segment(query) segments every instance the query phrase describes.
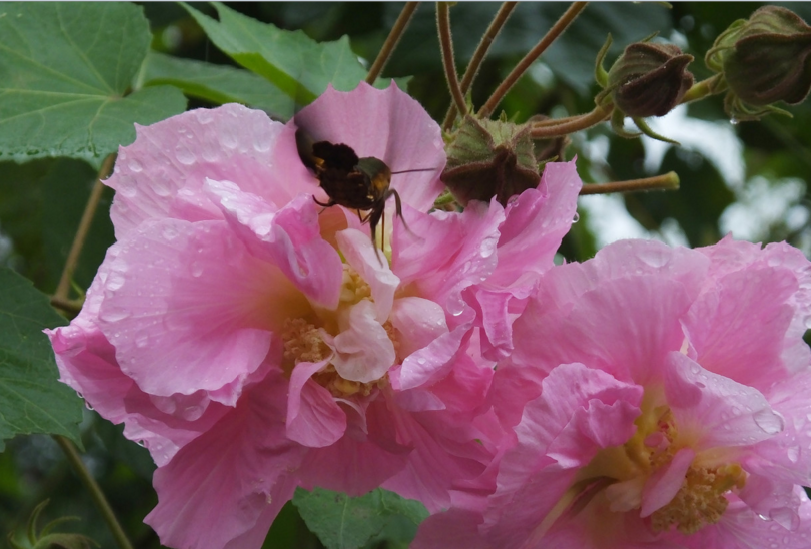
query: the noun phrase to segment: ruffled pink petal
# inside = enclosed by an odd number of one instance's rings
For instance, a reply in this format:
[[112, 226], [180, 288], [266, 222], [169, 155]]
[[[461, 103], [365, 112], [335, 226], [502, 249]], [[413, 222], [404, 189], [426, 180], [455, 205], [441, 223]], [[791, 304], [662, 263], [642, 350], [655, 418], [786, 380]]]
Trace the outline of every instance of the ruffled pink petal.
[[312, 375], [323, 368], [329, 360], [316, 363], [301, 362], [295, 366], [290, 376], [287, 401], [286, 431], [288, 438], [305, 446], [319, 448], [333, 444], [344, 434], [347, 424], [346, 414], [341, 410], [328, 390], [311, 380]]
[[487, 367], [479, 367], [467, 354], [459, 352], [454, 356], [452, 369], [443, 379], [431, 386], [431, 393], [439, 398], [446, 408], [451, 410], [472, 412], [482, 407], [493, 379], [494, 370]]
[[449, 373], [452, 367], [452, 359], [460, 349], [465, 338], [470, 336], [470, 325], [462, 325], [448, 332], [444, 333], [432, 341], [426, 346], [408, 356], [403, 362], [396, 375], [392, 377], [392, 386], [397, 390], [407, 390], [437, 381]]
[[337, 308], [342, 275], [341, 259], [329, 243], [321, 237], [318, 216], [318, 208], [309, 195], [300, 195], [278, 210], [259, 196], [241, 191], [233, 182], [210, 180], [206, 180], [206, 190], [221, 208], [226, 219], [239, 237], [253, 255], [278, 267], [292, 283], [314, 303], [328, 309]]
[[697, 353], [697, 361], [706, 369], [733, 379], [743, 384], [765, 389], [788, 373], [782, 363], [783, 339], [791, 321], [793, 312], [787, 301], [797, 290], [796, 278], [788, 271], [765, 267], [748, 269], [731, 273], [718, 280], [712, 291], [707, 291], [695, 302], [685, 322], [691, 344]]
[[773, 410], [764, 396], [757, 390], [708, 371], [681, 353], [674, 352], [669, 355], [664, 377], [666, 398], [680, 431], [697, 435], [697, 441], [691, 446], [698, 451], [717, 447], [748, 446], [775, 436], [783, 430], [785, 422], [781, 415]]
[[602, 281], [597, 289], [582, 294], [575, 302], [565, 307], [550, 308], [541, 294], [531, 299], [524, 314], [514, 324], [515, 351], [511, 358], [516, 364], [541, 368], [548, 371], [560, 364], [579, 362], [592, 368], [604, 370], [621, 379], [632, 379], [640, 385], [660, 378], [667, 353], [680, 349], [684, 340], [680, 319], [692, 304], [692, 297], [680, 282], [657, 276], [641, 276], [629, 276]]
[[426, 168], [433, 168], [433, 171], [396, 174], [392, 176], [390, 187], [398, 191], [404, 203], [420, 211], [428, 211], [443, 188], [439, 176], [445, 164], [444, 144], [439, 127], [419, 104], [392, 82], [386, 90], [379, 90], [361, 82], [353, 92], [338, 92], [330, 86], [322, 95], [296, 115], [288, 125], [296, 125], [307, 130], [316, 141], [322, 140], [349, 145], [359, 157], [375, 157], [385, 162], [392, 171]]
[[571, 484], [579, 468], [587, 465], [600, 449], [624, 443], [632, 436], [636, 428], [633, 422], [640, 412], [638, 407], [642, 396], [642, 387], [621, 382], [603, 372], [589, 369], [580, 364], [569, 364], [555, 368], [544, 381], [542, 395], [527, 405], [521, 424], [516, 429], [518, 445], [506, 453], [501, 463], [498, 479], [498, 491], [490, 497], [483, 527], [495, 547], [519, 547], [531, 537], [543, 536], [543, 531], [536, 531], [546, 515], [560, 499]]
[[476, 311], [484, 333], [481, 343], [482, 354], [487, 360], [498, 361], [506, 358], [513, 352], [513, 337], [512, 324], [514, 319], [510, 313], [510, 304], [514, 297], [513, 292], [500, 290], [490, 291], [483, 288], [469, 288], [466, 293], [470, 292], [473, 297], [465, 299]]
[[251, 531], [260, 519], [267, 520], [267, 515], [279, 509], [290, 495], [290, 483], [283, 478], [299, 464], [306, 449], [288, 440], [285, 434], [283, 417], [286, 383], [280, 371], [272, 371], [262, 383], [254, 387], [240, 401], [238, 406], [214, 427], [178, 452], [169, 464], [157, 469], [154, 478], [154, 485], [158, 494], [159, 504], [144, 520], [159, 534], [164, 544], [175, 547], [192, 547], [196, 549], [219, 549]]
[[575, 160], [568, 162], [554, 162], [546, 164], [541, 182], [538, 189], [528, 189], [508, 204], [506, 210], [506, 218], [500, 229], [501, 233], [498, 245], [498, 267], [488, 280], [488, 284], [503, 287], [510, 286], [531, 273], [540, 274], [550, 269], [553, 265], [554, 256], [564, 235], [568, 232], [576, 214], [577, 199], [582, 183], [576, 169]]
[[334, 352], [331, 362], [340, 376], [345, 379], [365, 383], [372, 382], [382, 378], [395, 362], [395, 353], [393, 344], [386, 331], [376, 319], [374, 304], [367, 300], [363, 300], [351, 307], [349, 314], [348, 324], [332, 341], [327, 343]]
[[397, 332], [399, 347], [398, 352], [400, 356], [406, 357], [423, 348], [442, 335], [448, 333], [444, 312], [440, 306], [431, 301], [417, 297], [404, 297], [394, 301], [389, 320]]
[[386, 480], [405, 467], [411, 448], [397, 442], [395, 428], [392, 416], [384, 399], [378, 398], [367, 407], [366, 412], [367, 433], [347, 430], [347, 434], [331, 446], [310, 450], [297, 473], [302, 480], [303, 486], [309, 489], [315, 486], [336, 491], [341, 491], [353, 496], [358, 496], [378, 487]]
[[336, 237], [339, 248], [348, 265], [350, 265], [371, 288], [371, 296], [375, 306], [377, 323], [383, 324], [389, 317], [394, 300], [394, 294], [401, 281], [392, 273], [387, 263], [381, 262], [368, 236], [355, 229], [347, 229], [337, 233]]
[[482, 519], [480, 514], [466, 510], [453, 508], [446, 511], [430, 516], [421, 523], [416, 536], [409, 549], [490, 549], [491, 547], [478, 532], [478, 527]]
[[483, 281], [495, 270], [498, 260], [496, 249], [500, 234], [499, 227], [504, 220], [504, 210], [494, 199], [489, 205], [478, 201], [469, 204], [462, 213], [436, 212], [426, 215], [404, 207], [404, 212], [410, 231], [397, 224], [394, 230], [392, 248], [392, 270], [400, 279], [402, 285], [413, 284], [415, 294], [438, 303], [452, 315], [460, 315], [466, 306], [461, 297], [462, 290]]
[[[114, 174], [105, 183], [117, 191], [111, 211], [118, 239], [147, 219], [171, 217], [192, 221], [221, 218], [218, 208], [205, 197], [202, 188], [206, 178], [236, 181], [242, 190], [263, 196], [272, 203], [283, 204], [300, 192], [312, 192], [312, 183], [303, 177], [306, 172], [296, 155], [280, 158], [275, 154], [285, 126], [270, 120], [264, 112], [249, 109], [237, 104], [227, 104], [215, 109], [196, 109], [146, 127], [136, 125], [137, 138], [133, 144], [120, 148]], [[298, 177], [290, 177], [296, 173], [285, 166], [292, 163], [298, 171]], [[286, 139], [294, 140], [291, 133]]]
[[[212, 399], [232, 406], [238, 397], [242, 386], [259, 368], [268, 352], [271, 338], [268, 328], [281, 325], [282, 319], [306, 304], [291, 285], [274, 268], [251, 257], [223, 221], [190, 222], [180, 220], [165, 219], [145, 222], [117, 244], [121, 250], [110, 264], [99, 314], [99, 327], [116, 350], [116, 358], [123, 372], [137, 382], [143, 391], [155, 396], [189, 395], [199, 390], [208, 391]], [[279, 302], [287, 304], [290, 310], [278, 306]]]
[[641, 518], [646, 518], [669, 503], [676, 495], [684, 483], [686, 475], [696, 454], [691, 448], [682, 448], [676, 453], [671, 462], [655, 471], [644, 487], [642, 495], [642, 504], [640, 514]]

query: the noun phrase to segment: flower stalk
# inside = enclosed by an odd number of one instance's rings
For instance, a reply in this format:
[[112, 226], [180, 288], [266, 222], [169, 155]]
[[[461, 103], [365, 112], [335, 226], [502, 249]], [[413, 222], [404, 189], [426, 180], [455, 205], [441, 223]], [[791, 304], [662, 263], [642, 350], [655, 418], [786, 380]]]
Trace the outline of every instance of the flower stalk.
[[120, 549], [134, 549], [115, 516], [101, 489], [84, 464], [78, 452], [72, 442], [64, 437], [59, 435], [53, 435], [54, 439], [63, 451], [80, 480], [89, 492], [94, 502], [101, 513]]
[[73, 241], [55, 293], [53, 297], [60, 302], [66, 300], [69, 296], [71, 280], [77, 265], [95, 213], [104, 189], [103, 179], [109, 175], [113, 168], [116, 153], [111, 153], [104, 160], [99, 170], [93, 189], [92, 189]]
[[420, 2], [406, 2], [406, 3], [394, 24], [379, 53], [372, 65], [368, 73], [365, 81], [372, 86], [379, 75], [380, 75], [408, 25], [415, 11]]
[[450, 93], [457, 110], [463, 115], [467, 114], [467, 109], [464, 98], [463, 92], [461, 91], [454, 63], [451, 32], [449, 17], [449, 4], [446, 2], [437, 2], [437, 27], [443, 64]]
[[532, 134], [533, 139], [543, 139], [559, 137], [578, 131], [590, 128], [608, 119], [611, 115], [614, 109], [613, 103], [606, 105], [598, 105], [590, 112], [579, 116], [566, 118], [564, 122], [551, 125], [554, 120], [541, 122], [533, 125]]
[[[469, 90], [481, 64], [485, 57], [490, 47], [511, 15], [518, 3], [516, 2], [504, 2], [483, 36], [474, 53], [465, 71], [460, 85], [460, 89], [463, 95]], [[449, 108], [443, 123], [443, 127], [446, 131], [450, 129], [457, 113], [456, 105], [452, 103]]]
[[487, 117], [492, 113], [509, 91], [518, 81], [528, 69], [574, 21], [585, 8], [589, 2], [574, 2], [541, 40], [518, 64], [485, 103], [478, 112], [478, 117], [482, 118]]
[[592, 184], [584, 185], [580, 191], [580, 195], [605, 194], [619, 192], [630, 192], [660, 190], [677, 190], [680, 185], [679, 175], [672, 171], [667, 173], [651, 177], [638, 179], [598, 184]]

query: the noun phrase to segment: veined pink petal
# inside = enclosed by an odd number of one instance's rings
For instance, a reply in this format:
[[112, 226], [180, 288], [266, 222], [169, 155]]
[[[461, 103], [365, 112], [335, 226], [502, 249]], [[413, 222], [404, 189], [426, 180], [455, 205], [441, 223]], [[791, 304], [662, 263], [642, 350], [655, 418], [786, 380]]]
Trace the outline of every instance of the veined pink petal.
[[417, 297], [404, 297], [394, 301], [389, 320], [399, 334], [399, 354], [404, 357], [408, 356], [427, 346], [433, 341], [444, 334], [448, 333], [444, 312], [440, 306], [431, 301]]
[[375, 317], [374, 305], [366, 299], [352, 306], [349, 313], [349, 326], [334, 338], [331, 347], [335, 354], [330, 361], [343, 379], [365, 383], [372, 382], [382, 378], [395, 361], [394, 347], [385, 329], [378, 322]]
[[341, 261], [336, 251], [321, 237], [316, 204], [309, 195], [299, 195], [278, 211], [259, 196], [243, 192], [232, 182], [207, 180], [206, 189], [218, 202], [227, 221], [254, 256], [277, 266], [294, 285], [315, 304], [332, 310], [338, 305], [342, 273]]
[[355, 229], [347, 229], [336, 233], [338, 245], [348, 265], [352, 267], [370, 287], [376, 313], [377, 322], [382, 325], [389, 317], [394, 299], [394, 294], [400, 282], [387, 265], [381, 263], [368, 236]]
[[[398, 191], [404, 203], [420, 211], [428, 211], [443, 187], [438, 177], [445, 165], [444, 145], [439, 127], [416, 101], [396, 87], [394, 81], [386, 90], [378, 90], [362, 82], [351, 92], [338, 92], [330, 86], [319, 98], [299, 112], [290, 123], [306, 129], [316, 141], [322, 140], [349, 145], [359, 157], [375, 157], [385, 162], [392, 171], [431, 168], [435, 171], [396, 174], [392, 176], [390, 187]], [[393, 203], [388, 209], [393, 210]]]
[[[211, 391], [214, 399], [232, 406], [241, 391], [241, 386], [262, 364], [269, 349], [272, 327], [281, 325], [281, 318], [273, 322], [272, 315], [286, 317], [307, 305], [274, 268], [251, 257], [222, 221], [196, 222], [166, 219], [142, 224], [120, 243], [120, 252], [110, 265], [99, 313], [99, 327], [116, 350], [116, 358], [124, 373], [134, 379], [145, 392], [155, 395], [190, 394], [199, 390]], [[285, 311], [273, 306], [264, 307], [278, 295], [290, 307]]]
[[215, 109], [199, 109], [187, 112], [147, 127], [136, 125], [137, 138], [133, 144], [120, 148], [114, 174], [105, 183], [117, 191], [111, 211], [118, 239], [147, 219], [171, 217], [192, 221], [221, 218], [218, 208], [204, 197], [201, 191], [206, 178], [236, 181], [243, 190], [263, 196], [272, 203], [283, 204], [300, 192], [311, 192], [311, 188], [303, 178], [288, 177], [283, 165], [293, 159], [302, 174], [306, 173], [296, 156], [282, 161], [272, 154], [285, 127], [281, 124], [270, 120], [264, 112], [249, 109], [237, 104], [228, 104]]
[[774, 436], [784, 430], [784, 418], [772, 409], [765, 397], [755, 389], [738, 383], [728, 378], [708, 371], [681, 353], [675, 352], [669, 355], [664, 377], [666, 398], [679, 427], [680, 436], [696, 437], [692, 447], [697, 450], [720, 447], [747, 446]]
[[328, 360], [316, 363], [299, 363], [293, 368], [288, 389], [287, 414], [286, 421], [288, 438], [305, 446], [319, 448], [334, 444], [345, 432], [347, 423], [346, 416], [328, 390], [312, 381], [311, 376], [325, 366]]
[[411, 549], [490, 549], [490, 545], [478, 534], [478, 527], [482, 520], [480, 514], [470, 511], [453, 508], [452, 509], [430, 516], [421, 523], [416, 537], [410, 546]]
[[283, 479], [301, 460], [305, 449], [287, 439], [284, 432], [284, 398], [286, 386], [280, 372], [273, 372], [242, 399], [236, 409], [222, 419], [218, 425], [185, 447], [166, 465], [156, 471], [154, 481], [159, 500], [158, 506], [144, 519], [161, 536], [162, 542], [170, 546], [218, 549], [253, 529], [268, 507], [273, 506], [277, 511], [290, 496], [291, 485]]

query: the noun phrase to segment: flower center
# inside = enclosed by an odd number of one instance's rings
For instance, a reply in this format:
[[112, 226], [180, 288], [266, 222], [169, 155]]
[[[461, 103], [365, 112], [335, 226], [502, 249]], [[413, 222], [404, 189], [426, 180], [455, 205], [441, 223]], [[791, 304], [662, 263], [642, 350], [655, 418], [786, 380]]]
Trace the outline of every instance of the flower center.
[[[578, 477], [575, 486], [593, 485], [595, 479], [604, 479], [599, 485], [605, 493], [611, 512], [624, 512], [641, 508], [643, 489], [654, 473], [662, 467], [668, 466], [679, 451], [691, 445], [680, 434], [675, 419], [668, 406], [650, 407], [636, 420], [637, 430], [634, 436], [621, 447], [606, 448], [599, 453]], [[746, 473], [738, 463], [718, 463], [717, 459], [710, 460], [707, 455], [699, 454], [693, 459], [686, 472], [681, 486], [671, 501], [652, 513], [650, 517], [652, 531], [664, 532], [674, 527], [683, 534], [694, 534], [706, 526], [719, 522], [729, 503], [724, 494], [733, 489], [742, 489], [746, 481]]]
[[[336, 312], [320, 311], [318, 323], [322, 326], [316, 325], [303, 318], [289, 318], [285, 320], [281, 335], [284, 347], [282, 365], [285, 374], [289, 377], [296, 365], [302, 362], [314, 363], [326, 360], [334, 353], [324, 340], [324, 336], [335, 335], [328, 332], [341, 331], [336, 327], [342, 324], [338, 317], [342, 314], [346, 314], [350, 307], [364, 300], [372, 301], [370, 287], [354, 269], [348, 265], [344, 264], [339, 306]], [[377, 380], [365, 383], [342, 378], [332, 363], [327, 363], [324, 367], [313, 375], [312, 380], [326, 388], [335, 398], [344, 398], [356, 395], [361, 396], [368, 396], [377, 388], [383, 387], [388, 381], [387, 373]], [[390, 322], [386, 321], [383, 326], [394, 348], [395, 354], [398, 357], [399, 344], [396, 331]]]

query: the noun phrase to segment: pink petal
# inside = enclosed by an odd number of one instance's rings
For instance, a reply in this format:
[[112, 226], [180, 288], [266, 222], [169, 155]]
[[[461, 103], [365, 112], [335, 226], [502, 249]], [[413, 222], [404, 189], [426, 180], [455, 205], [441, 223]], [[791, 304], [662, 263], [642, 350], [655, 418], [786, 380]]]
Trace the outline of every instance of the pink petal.
[[462, 325], [449, 332], [442, 334], [426, 346], [408, 356], [403, 362], [399, 372], [399, 377], [392, 382], [397, 390], [404, 390], [413, 388], [436, 381], [447, 375], [452, 367], [452, 359], [462, 345], [463, 340], [469, 335], [470, 329], [469, 325]]
[[[264, 112], [249, 109], [237, 104], [228, 104], [215, 109], [199, 109], [187, 112], [146, 127], [136, 125], [137, 139], [132, 145], [120, 148], [114, 174], [105, 183], [117, 191], [111, 211], [118, 239], [147, 219], [171, 217], [192, 221], [221, 218], [221, 214], [202, 192], [205, 178], [236, 181], [243, 190], [263, 196], [272, 203], [283, 204], [300, 192], [312, 192], [312, 182], [304, 179], [306, 172], [296, 156], [280, 159], [273, 154], [282, 137], [284, 126], [270, 120]], [[299, 177], [291, 177], [291, 171], [284, 166], [292, 161], [297, 166]], [[285, 138], [292, 141], [292, 134]]]
[[375, 307], [377, 323], [382, 324], [389, 318], [394, 299], [394, 294], [400, 282], [398, 278], [392, 273], [387, 263], [381, 263], [368, 236], [355, 229], [347, 229], [337, 233], [336, 238], [341, 252], [346, 261], [361, 277], [370, 286], [372, 298]]
[[288, 125], [295, 124], [311, 133], [314, 139], [346, 144], [353, 148], [358, 157], [375, 157], [385, 162], [392, 171], [398, 171], [432, 167], [435, 171], [398, 174], [392, 176], [391, 187], [399, 192], [403, 202], [420, 211], [428, 211], [443, 187], [438, 177], [445, 165], [444, 144], [439, 127], [419, 104], [393, 83], [385, 90], [378, 90], [362, 82], [353, 92], [338, 92], [330, 86], [321, 96], [298, 113]]
[[467, 287], [481, 282], [495, 270], [497, 262], [496, 248], [500, 234], [499, 227], [504, 220], [504, 210], [494, 199], [489, 205], [477, 201], [468, 205], [462, 213], [434, 212], [430, 215], [420, 214], [404, 207], [404, 211], [410, 232], [398, 225], [394, 229], [392, 247], [392, 269], [400, 279], [402, 285], [413, 284], [415, 294], [438, 303], [452, 315], [460, 315], [466, 306], [459, 295]]
[[667, 353], [681, 349], [684, 338], [680, 320], [692, 303], [692, 296], [687, 293], [684, 285], [678, 281], [651, 275], [629, 276], [601, 281], [598, 287], [581, 295], [578, 300], [565, 307], [550, 308], [542, 293], [531, 299], [524, 314], [514, 324], [515, 351], [511, 358], [516, 364], [538, 367], [548, 371], [560, 364], [579, 362], [610, 373], [621, 379], [632, 379], [641, 385], [660, 378]]
[[311, 380], [313, 374], [320, 370], [327, 364], [328, 360], [316, 363], [299, 363], [293, 368], [288, 389], [286, 431], [288, 438], [305, 446], [319, 448], [333, 444], [344, 434], [347, 424], [346, 414], [341, 410], [328, 390]]
[[697, 353], [697, 361], [706, 369], [731, 378], [741, 383], [765, 389], [787, 374], [782, 362], [783, 339], [791, 321], [793, 311], [786, 301], [797, 289], [796, 279], [790, 272], [772, 268], [750, 269], [729, 274], [717, 281], [715, 288], [703, 294], [692, 307], [685, 323], [690, 341]]
[[286, 383], [279, 371], [275, 371], [241, 399], [238, 407], [207, 432], [185, 447], [167, 464], [156, 471], [154, 481], [160, 503], [144, 520], [160, 535], [163, 544], [176, 547], [193, 547], [197, 549], [219, 549], [252, 530], [260, 519], [267, 520], [269, 514], [275, 514], [290, 496], [291, 484], [283, 478], [301, 462], [305, 448], [286, 440], [283, 420]]
[[765, 397], [757, 390], [706, 370], [681, 353], [675, 352], [669, 355], [665, 375], [665, 395], [681, 432], [692, 433], [698, 436], [697, 442], [693, 444], [693, 449], [700, 450], [717, 447], [748, 446], [775, 436], [784, 429], [784, 418], [772, 409]]
[[686, 475], [695, 457], [695, 452], [690, 448], [683, 448], [676, 453], [671, 462], [655, 471], [646, 484], [642, 494], [642, 505], [640, 515], [643, 519], [666, 505], [674, 498], [684, 483]]
[[506, 209], [506, 219], [500, 229], [501, 233], [498, 245], [498, 268], [488, 280], [488, 284], [508, 287], [530, 272], [540, 274], [550, 269], [553, 265], [554, 256], [564, 235], [568, 232], [576, 214], [577, 199], [582, 183], [576, 169], [575, 160], [568, 162], [553, 162], [546, 165], [541, 182], [538, 189], [528, 189], [509, 203]]
[[[240, 394], [242, 385], [258, 370], [269, 350], [271, 335], [268, 329], [307, 304], [297, 304], [295, 292], [272, 267], [251, 257], [223, 221], [196, 222], [166, 219], [147, 222], [130, 232], [128, 238], [119, 242], [120, 252], [110, 265], [104, 288], [105, 296], [99, 312], [99, 326], [116, 350], [116, 358], [123, 372], [135, 380], [143, 391], [156, 396], [188, 395], [200, 390], [209, 391], [212, 399], [232, 406]], [[289, 310], [266, 305], [278, 301], [289, 304]], [[280, 317], [276, 322], [267, 322], [274, 314]]]
[[338, 303], [342, 274], [341, 259], [329, 243], [321, 237], [316, 205], [309, 195], [300, 195], [279, 210], [258, 196], [243, 192], [232, 182], [207, 180], [206, 190], [221, 208], [226, 219], [239, 237], [253, 255], [278, 267], [292, 283], [314, 303], [328, 309], [334, 309]]
[[376, 321], [374, 304], [367, 300], [363, 300], [351, 307], [349, 314], [349, 326], [343, 329], [333, 340], [330, 346], [335, 353], [331, 361], [339, 375], [344, 379], [366, 383], [378, 380], [383, 377], [395, 361], [394, 347], [385, 329]]
[[431, 301], [417, 297], [405, 297], [394, 300], [389, 320], [398, 333], [399, 355], [406, 357], [423, 348], [442, 335], [448, 333], [444, 312], [440, 306]]
[[452, 508], [452, 509], [430, 516], [421, 523], [415, 539], [410, 545], [410, 549], [487, 549], [491, 547], [478, 532], [478, 526], [481, 522], [481, 515], [471, 511]]

